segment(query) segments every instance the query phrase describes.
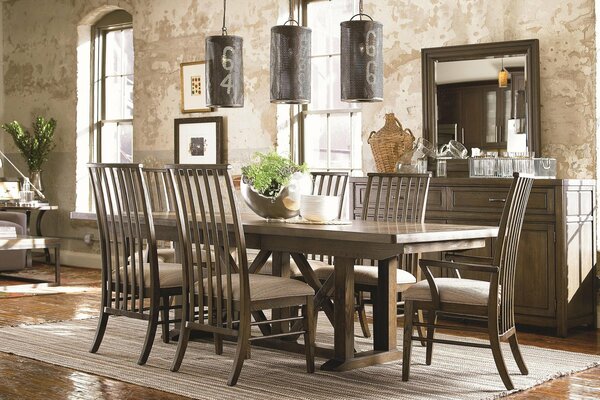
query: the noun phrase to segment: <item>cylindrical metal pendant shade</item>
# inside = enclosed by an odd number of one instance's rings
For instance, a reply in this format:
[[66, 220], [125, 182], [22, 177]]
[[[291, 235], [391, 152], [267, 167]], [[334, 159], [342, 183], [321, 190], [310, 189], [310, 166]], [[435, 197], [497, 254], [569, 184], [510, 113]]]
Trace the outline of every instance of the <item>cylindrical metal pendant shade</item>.
[[206, 100], [207, 106], [218, 107], [243, 107], [244, 103], [243, 60], [243, 41], [242, 37], [229, 35], [220, 35], [218, 36], [208, 36], [205, 43], [206, 67]]
[[271, 103], [306, 104], [310, 102], [311, 94], [311, 67], [310, 63], [311, 51], [311, 29], [304, 27], [288, 25], [279, 25], [271, 28], [270, 69], [270, 81]]
[[341, 100], [348, 102], [378, 102], [383, 100], [383, 25], [379, 22], [367, 20], [341, 22]]

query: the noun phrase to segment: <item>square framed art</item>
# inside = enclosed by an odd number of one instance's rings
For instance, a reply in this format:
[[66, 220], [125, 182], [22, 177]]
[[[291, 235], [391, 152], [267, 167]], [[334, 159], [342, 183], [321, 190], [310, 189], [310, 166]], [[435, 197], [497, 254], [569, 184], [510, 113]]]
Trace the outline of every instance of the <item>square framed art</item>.
[[201, 117], [199, 118], [185, 118], [175, 119], [174, 127], [175, 135], [175, 153], [174, 162], [184, 164], [220, 164], [226, 161], [223, 152], [223, 117]]
[[205, 61], [198, 61], [196, 62], [188, 62], [180, 64], [181, 87], [181, 112], [184, 113], [207, 112], [213, 111], [213, 108], [206, 106], [206, 88], [205, 65]]

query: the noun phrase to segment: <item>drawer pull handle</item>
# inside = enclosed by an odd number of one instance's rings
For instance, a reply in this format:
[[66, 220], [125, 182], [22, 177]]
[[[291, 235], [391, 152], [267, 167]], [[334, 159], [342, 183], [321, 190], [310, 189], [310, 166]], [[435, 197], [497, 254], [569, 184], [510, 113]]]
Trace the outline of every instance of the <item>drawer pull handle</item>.
[[504, 198], [490, 198], [487, 200], [491, 203], [495, 203], [498, 202], [505, 203], [506, 201], [506, 199]]

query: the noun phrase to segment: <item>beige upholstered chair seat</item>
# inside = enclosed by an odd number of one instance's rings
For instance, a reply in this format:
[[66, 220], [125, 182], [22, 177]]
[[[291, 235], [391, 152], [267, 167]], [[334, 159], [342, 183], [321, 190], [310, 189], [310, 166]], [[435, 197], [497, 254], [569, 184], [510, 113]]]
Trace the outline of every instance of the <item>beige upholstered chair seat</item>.
[[[489, 282], [469, 279], [447, 278], [434, 278], [439, 291], [440, 301], [443, 303], [456, 303], [474, 305], [487, 306], [490, 286]], [[411, 286], [411, 287], [403, 293], [404, 300], [427, 301], [431, 301], [431, 293], [427, 280], [423, 280]]]
[[[159, 263], [159, 280], [161, 288], [177, 287], [182, 285], [182, 265], [174, 263]], [[150, 263], [145, 263], [143, 267], [144, 279], [145, 288], [150, 288]], [[131, 265], [127, 266], [129, 280], [132, 279], [132, 272]], [[122, 282], [125, 278], [125, 275], [122, 267], [120, 277]], [[113, 282], [116, 278], [116, 274], [113, 273]]]
[[[333, 271], [333, 266], [324, 261], [316, 260], [312, 260], [308, 259], [309, 262], [313, 270], [317, 271], [323, 268], [331, 268], [331, 271]], [[290, 276], [294, 278], [302, 277], [302, 273], [293, 259], [290, 259]], [[272, 275], [272, 256], [268, 259], [260, 270], [258, 274], [265, 275]], [[247, 249], [248, 259], [248, 264], [250, 265], [258, 253], [258, 251], [253, 249]]]
[[[354, 274], [355, 284], [362, 285], [377, 286], [378, 282], [378, 269], [376, 266], [360, 265], [354, 265]], [[416, 278], [410, 273], [401, 269], [397, 269], [396, 277], [397, 289], [398, 292], [404, 292], [409, 287], [416, 283]], [[320, 280], [326, 280], [334, 270], [333, 266], [329, 265], [315, 271], [317, 276]]]
[[[268, 300], [298, 296], [306, 296], [315, 294], [314, 290], [304, 282], [292, 279], [256, 274], [249, 274], [249, 284], [251, 301], [257, 301]], [[235, 274], [231, 275], [232, 287], [233, 300], [240, 300], [239, 275]], [[225, 296], [227, 282], [226, 277], [222, 275], [222, 287]], [[208, 277], [203, 280], [204, 291], [208, 289]], [[216, 285], [216, 277], [213, 277], [213, 285]], [[198, 283], [196, 283], [196, 292], [198, 292]]]

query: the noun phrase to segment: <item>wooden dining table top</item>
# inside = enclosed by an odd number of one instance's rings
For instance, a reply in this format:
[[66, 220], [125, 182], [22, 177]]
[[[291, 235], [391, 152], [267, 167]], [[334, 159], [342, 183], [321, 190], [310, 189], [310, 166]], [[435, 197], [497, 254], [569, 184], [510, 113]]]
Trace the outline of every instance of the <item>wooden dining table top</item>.
[[[410, 223], [390, 221], [373, 221], [351, 220], [344, 224], [313, 224], [295, 223], [289, 220], [268, 220], [252, 214], [242, 214], [242, 225], [245, 233], [272, 236], [285, 236], [295, 238], [306, 238], [378, 243], [387, 244], [398, 244], [434, 242], [462, 239], [476, 239], [497, 237], [498, 227], [488, 226], [429, 223]], [[165, 227], [176, 227], [175, 212], [157, 212], [152, 214], [155, 225]], [[71, 212], [71, 220], [96, 220], [95, 212]]]

